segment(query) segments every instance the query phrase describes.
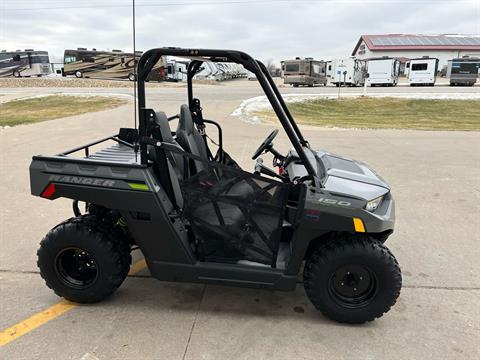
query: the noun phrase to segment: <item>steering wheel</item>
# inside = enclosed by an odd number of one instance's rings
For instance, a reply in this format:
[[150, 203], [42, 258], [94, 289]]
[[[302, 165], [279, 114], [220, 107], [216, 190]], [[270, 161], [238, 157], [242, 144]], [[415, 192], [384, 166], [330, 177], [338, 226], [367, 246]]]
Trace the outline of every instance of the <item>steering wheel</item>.
[[271, 146], [274, 139], [277, 135], [279, 131], [280, 130], [276, 129], [272, 131], [259, 147], [255, 152], [252, 157], [252, 160], [254, 160], [259, 156], [266, 150]]

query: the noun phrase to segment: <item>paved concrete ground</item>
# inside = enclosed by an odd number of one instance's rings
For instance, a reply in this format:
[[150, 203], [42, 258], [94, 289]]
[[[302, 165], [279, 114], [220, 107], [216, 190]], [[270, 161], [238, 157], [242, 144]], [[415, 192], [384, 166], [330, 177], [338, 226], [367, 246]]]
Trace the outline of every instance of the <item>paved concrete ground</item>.
[[[392, 185], [397, 202], [397, 230], [387, 243], [402, 265], [404, 288], [397, 304], [385, 317], [365, 326], [345, 326], [328, 321], [311, 307], [300, 283], [295, 292], [287, 293], [192, 284], [163, 283], [150, 278], [146, 270], [128, 278], [120, 290], [109, 300], [95, 306], [80, 306], [0, 348], [0, 359], [68, 358], [171, 359], [298, 359], [338, 358], [373, 359], [416, 359], [431, 358], [472, 359], [480, 357], [480, 266], [479, 227], [480, 209], [480, 134], [476, 132], [441, 132], [381, 130], [339, 130], [307, 128], [303, 132], [314, 146], [366, 161]], [[51, 227], [71, 215], [71, 203], [65, 199], [52, 202], [29, 196], [28, 164], [33, 154], [52, 154], [116, 131], [118, 127], [131, 125], [132, 106], [128, 105], [117, 109], [36, 124], [0, 130], [0, 282], [1, 304], [0, 331], [56, 303], [59, 299], [45, 286], [37, 273], [35, 254], [39, 241]], [[220, 121], [224, 128], [228, 151], [248, 170], [254, 167], [250, 155], [271, 129], [270, 125], [251, 125], [228, 116], [242, 100], [260, 93], [253, 85], [202, 86], [198, 93], [202, 100], [206, 116]], [[149, 89], [152, 96], [149, 106], [175, 114], [184, 98], [183, 89], [160, 89]], [[289, 148], [285, 136], [280, 135], [274, 144], [281, 150]], [[449, 87], [436, 87], [427, 91], [451, 91]], [[410, 88], [397, 87], [395, 91], [406, 91]], [[297, 89], [308, 93], [312, 89]]]

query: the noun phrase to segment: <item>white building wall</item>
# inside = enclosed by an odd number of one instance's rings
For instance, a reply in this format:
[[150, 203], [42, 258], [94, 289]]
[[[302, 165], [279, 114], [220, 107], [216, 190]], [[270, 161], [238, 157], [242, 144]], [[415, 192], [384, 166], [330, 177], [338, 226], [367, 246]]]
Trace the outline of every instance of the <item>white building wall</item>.
[[[425, 56], [437, 58], [439, 59], [439, 71], [444, 66], [448, 65], [448, 60], [455, 58], [466, 56], [475, 57], [480, 57], [480, 51], [465, 51], [443, 50], [404, 50], [396, 51], [378, 50], [372, 51], [362, 42], [357, 51], [356, 57], [360, 59], [364, 59], [374, 57], [380, 57], [385, 56], [394, 57], [417, 58]], [[362, 51], [362, 45], [365, 45], [365, 47]]]

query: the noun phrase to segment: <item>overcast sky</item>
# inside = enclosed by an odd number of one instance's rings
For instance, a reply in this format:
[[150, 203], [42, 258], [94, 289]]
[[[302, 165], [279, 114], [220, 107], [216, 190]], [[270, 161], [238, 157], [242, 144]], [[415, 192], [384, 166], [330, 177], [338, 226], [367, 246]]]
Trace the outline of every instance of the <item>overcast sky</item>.
[[[145, 50], [153, 47], [168, 46], [218, 48], [231, 48], [245, 51], [262, 60], [272, 59], [276, 61], [297, 56], [310, 56], [321, 59], [349, 56], [360, 34], [408, 33], [435, 34], [449, 33], [480, 34], [480, 0], [461, 1], [457, 0], [392, 0], [308, 1], [280, 0], [137, 0], [137, 50]], [[132, 51], [132, 17], [131, 0], [0, 0], [0, 48], [11, 50], [30, 48], [48, 50], [51, 55], [61, 57], [64, 49], [81, 47], [103, 49], [118, 49]]]

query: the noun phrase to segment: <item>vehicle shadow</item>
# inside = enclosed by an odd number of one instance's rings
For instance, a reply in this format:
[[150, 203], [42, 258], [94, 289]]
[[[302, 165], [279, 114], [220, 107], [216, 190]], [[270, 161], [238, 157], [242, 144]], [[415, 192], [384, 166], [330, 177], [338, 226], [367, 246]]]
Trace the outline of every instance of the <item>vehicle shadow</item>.
[[[209, 318], [217, 318], [226, 320], [235, 318], [248, 319], [256, 319], [280, 321], [291, 321], [315, 324], [325, 324], [346, 327], [356, 327], [360, 325], [339, 324], [325, 317], [313, 307], [306, 296], [302, 284], [297, 284], [297, 289], [291, 292], [287, 292], [237, 287], [197, 284], [191, 284], [159, 281], [151, 277], [129, 277], [118, 291], [108, 300], [98, 305], [105, 306], [122, 307], [122, 311], [130, 311], [143, 312], [152, 314], [162, 312], [194, 313], [198, 316]], [[359, 326], [373, 326], [374, 322]]]

